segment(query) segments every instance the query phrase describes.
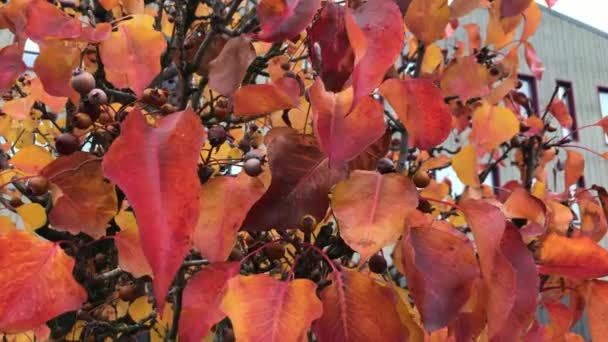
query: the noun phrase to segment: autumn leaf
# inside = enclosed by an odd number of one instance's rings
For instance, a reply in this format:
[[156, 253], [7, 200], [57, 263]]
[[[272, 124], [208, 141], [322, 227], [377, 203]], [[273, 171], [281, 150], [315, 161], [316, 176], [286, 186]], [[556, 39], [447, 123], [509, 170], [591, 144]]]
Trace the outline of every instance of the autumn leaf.
[[73, 45], [57, 40], [48, 40], [40, 43], [40, 54], [34, 63], [34, 71], [42, 83], [45, 92], [52, 96], [65, 97], [69, 97], [73, 100], [79, 97], [70, 85], [70, 81], [73, 72], [80, 60], [80, 49]]
[[234, 114], [237, 116], [248, 116], [268, 114], [278, 110], [293, 108], [298, 107], [301, 88], [300, 84], [295, 78], [289, 77], [284, 77], [273, 83], [247, 85], [238, 89], [233, 95]]
[[46, 166], [39, 174], [47, 178], [51, 183], [51, 193], [53, 204], [49, 217], [50, 224], [56, 229], [67, 231], [76, 234], [83, 232], [97, 238], [104, 235], [109, 221], [117, 213], [117, 199], [114, 186], [104, 179], [101, 166], [101, 160], [93, 155], [88, 153], [78, 151], [70, 155], [60, 157]]
[[317, 79], [309, 91], [313, 114], [313, 128], [321, 149], [328, 157], [331, 168], [353, 159], [381, 137], [386, 129], [383, 106], [377, 101], [370, 97], [364, 98], [349, 112], [353, 99], [353, 91], [351, 87], [339, 93], [327, 92], [321, 80]]
[[11, 164], [15, 167], [24, 172], [30, 174], [36, 174], [40, 171], [47, 165], [55, 159], [46, 149], [38, 145], [30, 145], [19, 150], [11, 159]]
[[230, 96], [238, 87], [245, 76], [250, 64], [255, 59], [256, 55], [250, 39], [243, 35], [229, 39], [222, 49], [220, 53], [209, 65], [209, 87], [221, 94], [225, 96]]
[[475, 147], [472, 145], [466, 145], [459, 150], [452, 158], [452, 166], [456, 174], [463, 184], [477, 188], [480, 187], [480, 182], [479, 177], [477, 171], [477, 156]]
[[608, 333], [608, 325], [606, 325], [606, 317], [608, 317], [608, 282], [599, 280], [588, 282], [586, 300], [587, 306], [587, 315], [591, 337], [593, 341], [600, 341], [604, 339]]
[[16, 120], [26, 120], [30, 115], [31, 110], [36, 100], [31, 96], [27, 96], [13, 99], [4, 103], [2, 106], [2, 111], [6, 114], [12, 118]]
[[212, 178], [201, 187], [199, 208], [200, 213], [193, 237], [193, 244], [210, 262], [225, 261], [228, 257], [235, 244], [238, 231], [249, 210], [260, 198], [265, 192], [264, 184], [258, 179], [241, 172], [237, 177], [226, 176], [220, 176]]
[[121, 134], [113, 143], [103, 160], [102, 166], [104, 175], [119, 186], [126, 196], [135, 213], [140, 231], [140, 238], [144, 253], [154, 273], [154, 292], [162, 312], [163, 301], [175, 274], [190, 248], [190, 242], [198, 217], [198, 199], [200, 188], [200, 182], [196, 173], [197, 164], [205, 135], [199, 119], [191, 109], [169, 115], [160, 120], [156, 128], [149, 126], [144, 116], [139, 109], [133, 109], [121, 125]]
[[479, 7], [481, 1], [477, 0], [453, 0], [449, 5], [451, 17], [454, 18], [459, 18], [471, 12], [475, 9]]
[[570, 238], [551, 233], [542, 241], [539, 257], [540, 266], [538, 271], [543, 274], [555, 274], [576, 279], [589, 279], [602, 277], [608, 275], [608, 252], [603, 248], [591, 239], [585, 236]]
[[27, 15], [27, 24], [25, 28], [25, 32], [30, 39], [39, 42], [45, 39], [54, 38], [58, 39], [75, 38], [79, 37], [81, 33], [81, 24], [79, 20], [71, 17], [52, 4], [42, 0], [32, 0], [28, 6]]
[[500, 10], [501, 17], [509, 17], [521, 14], [523, 12], [528, 8], [533, 1], [531, 0], [502, 0]]
[[114, 236], [114, 240], [118, 253], [118, 261], [121, 269], [132, 274], [136, 278], [152, 274], [151, 268], [144, 254], [141, 242], [139, 230], [135, 217], [132, 212], [122, 210], [114, 218], [116, 224], [120, 227], [120, 231]]
[[321, 4], [320, 0], [262, 0], [257, 7], [257, 17], [259, 18], [261, 31], [254, 36], [261, 41], [274, 42], [292, 38], [296, 36], [309, 25]]
[[538, 6], [533, 0], [528, 7], [523, 13], [524, 18], [525, 22], [520, 40], [526, 41], [535, 34], [541, 22], [542, 13]]
[[268, 147], [268, 152], [267, 156], [272, 178], [270, 186], [266, 192], [255, 204], [249, 212], [243, 224], [242, 229], [253, 231], [266, 230], [270, 228], [281, 229], [295, 228], [301, 217], [307, 214], [313, 215], [319, 222], [323, 219], [329, 206], [328, 195], [332, 186], [347, 176], [347, 167], [330, 168], [327, 157], [321, 151], [313, 136], [302, 135], [291, 129], [285, 128], [274, 129], [268, 132], [267, 136], [273, 136], [272, 141], [266, 143]]
[[405, 15], [405, 23], [410, 31], [421, 41], [426, 45], [430, 45], [432, 43], [443, 38], [444, 34], [444, 30], [450, 19], [450, 10], [447, 0], [412, 0]]
[[38, 203], [27, 203], [15, 208], [20, 217], [22, 218], [25, 229], [31, 232], [45, 225], [47, 221], [47, 217], [46, 212], [44, 207]]
[[412, 181], [406, 176], [397, 174], [385, 174], [369, 171], [356, 170], [351, 173], [348, 179], [337, 184], [332, 192], [331, 206], [340, 226], [340, 235], [351, 248], [361, 254], [361, 260], [364, 261], [384, 247], [396, 241], [401, 234], [407, 215], [418, 206], [418, 196], [416, 188]]
[[392, 135], [390, 129], [387, 128], [384, 134], [355, 158], [348, 163], [350, 170], [376, 170], [377, 168], [378, 160], [386, 156], [389, 151], [391, 140]]
[[[504, 212], [508, 218], [516, 218], [529, 220], [526, 226], [521, 228], [524, 235], [524, 231], [531, 228], [536, 228], [537, 233], [533, 235], [543, 234], [547, 227], [547, 207], [541, 200], [531, 195], [522, 187], [518, 187], [508, 197], [504, 204]], [[536, 225], [536, 227], [532, 227], [532, 225]]]
[[473, 98], [482, 97], [490, 94], [490, 77], [488, 69], [484, 66], [478, 63], [475, 56], [467, 56], [455, 60], [447, 67], [442, 76], [440, 84], [443, 93], [446, 97], [453, 96], [458, 96], [458, 99], [463, 103]]
[[434, 221], [430, 218], [425, 217], [414, 221], [409, 218], [404, 236], [398, 248], [402, 248], [401, 260], [408, 282], [408, 286], [412, 292], [415, 304], [421, 314], [423, 323], [426, 331], [431, 332], [446, 326], [456, 317], [470, 296], [474, 283], [479, 276], [479, 269], [471, 241], [447, 222], [441, 221]]
[[199, 272], [189, 279], [183, 294], [182, 309], [179, 324], [179, 337], [180, 341], [193, 342], [198, 342], [210, 332], [212, 326], [226, 316], [220, 308], [228, 282], [232, 278], [238, 275], [240, 264], [237, 262], [227, 262], [225, 263], [213, 263], [205, 267]]
[[100, 55], [104, 65], [107, 79], [115, 86], [119, 88], [131, 88], [137, 96], [141, 96], [144, 90], [161, 70], [160, 59], [161, 55], [165, 50], [167, 43], [162, 33], [153, 29], [154, 17], [142, 14], [131, 15], [131, 19], [119, 22], [116, 32], [111, 33], [111, 37], [100, 44]]
[[524, 54], [526, 62], [530, 70], [534, 76], [537, 80], [541, 80], [545, 69], [542, 62], [537, 55], [535, 48], [528, 42], [524, 42]]
[[43, 240], [33, 234], [27, 232], [13, 231], [6, 234], [0, 235], [0, 243], [3, 247], [3, 251], [0, 255], [0, 286], [0, 331], [11, 333], [16, 333], [36, 328], [52, 318], [67, 311], [77, 310], [87, 298], [86, 291], [75, 280], [72, 275], [75, 262], [62, 249], [58, 244]]
[[313, 331], [320, 342], [359, 342], [376, 340], [381, 332], [382, 338], [388, 341], [406, 341], [408, 337], [408, 332], [402, 324], [396, 310], [397, 298], [394, 292], [389, 287], [381, 285], [371, 278], [355, 270], [344, 269], [339, 273], [332, 273], [331, 277], [332, 283], [321, 291], [320, 296], [323, 306], [323, 315], [313, 324]]
[[246, 276], [239, 275], [229, 280], [227, 289], [220, 308], [230, 319], [235, 333], [236, 341], [300, 341], [306, 338], [306, 333], [312, 322], [320, 317], [323, 311], [323, 307], [316, 294], [316, 284], [308, 279], [297, 279], [289, 281], [279, 281], [265, 274]]
[[59, 97], [53, 96], [49, 94], [45, 91], [40, 78], [36, 77], [30, 81], [30, 87], [31, 95], [35, 100], [43, 103], [47, 106], [54, 112], [61, 112], [65, 106], [67, 99], [66, 97]]
[[576, 184], [579, 180], [584, 174], [585, 160], [582, 154], [571, 150], [566, 150], [567, 156], [564, 168], [565, 168], [565, 183], [564, 185], [567, 192], [571, 185]]
[[567, 107], [563, 100], [559, 99], [554, 99], [549, 105], [548, 109], [550, 113], [554, 116], [561, 126], [568, 129], [572, 127], [573, 123], [573, 119], [569, 112]]
[[486, 101], [481, 103], [483, 104], [474, 111], [472, 119], [472, 129], [469, 138], [473, 143], [484, 151], [490, 151], [497, 148], [503, 143], [511, 139], [515, 134], [519, 133], [519, 121], [513, 112], [506, 107], [489, 105]]
[[14, 44], [8, 45], [0, 49], [0, 63], [3, 66], [0, 72], [0, 93], [3, 93], [9, 89], [20, 75], [25, 72], [26, 66], [22, 59], [23, 49], [23, 45], [15, 42]]
[[451, 127], [451, 123], [452, 117], [449, 109], [445, 103], [441, 92], [430, 80], [414, 79], [404, 80], [390, 79], [381, 84], [379, 91], [389, 102], [408, 131], [409, 141], [409, 145], [426, 150], [440, 144], [448, 137]]
[[354, 91], [353, 107], [361, 100], [372, 92], [382, 81], [386, 72], [393, 64], [399, 55], [404, 43], [404, 29], [402, 23], [402, 17], [398, 7], [392, 0], [371, 0], [354, 10], [347, 10], [345, 21], [348, 37], [355, 55], [355, 65], [351, 77], [351, 81]]
[[349, 79], [354, 67], [354, 52], [351, 46], [346, 29], [345, 22], [345, 7], [329, 1], [321, 10], [318, 18], [308, 31], [308, 49], [312, 64], [327, 90], [333, 92], [338, 92], [342, 89], [345, 82]]
[[469, 24], [462, 25], [467, 34], [469, 47], [469, 53], [472, 54], [477, 50], [481, 49], [481, 41], [480, 30], [479, 25], [473, 23], [469, 23]]

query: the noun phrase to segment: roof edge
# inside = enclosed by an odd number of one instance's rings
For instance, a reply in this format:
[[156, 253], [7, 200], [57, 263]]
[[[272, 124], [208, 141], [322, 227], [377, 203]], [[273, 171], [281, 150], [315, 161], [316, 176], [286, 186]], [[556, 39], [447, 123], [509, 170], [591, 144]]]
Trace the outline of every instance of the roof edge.
[[542, 12], [546, 13], [563, 20], [581, 28], [590, 32], [598, 35], [603, 38], [608, 39], [608, 33], [589, 25], [582, 22], [567, 15], [560, 13], [545, 6], [539, 4], [538, 8], [540, 8]]

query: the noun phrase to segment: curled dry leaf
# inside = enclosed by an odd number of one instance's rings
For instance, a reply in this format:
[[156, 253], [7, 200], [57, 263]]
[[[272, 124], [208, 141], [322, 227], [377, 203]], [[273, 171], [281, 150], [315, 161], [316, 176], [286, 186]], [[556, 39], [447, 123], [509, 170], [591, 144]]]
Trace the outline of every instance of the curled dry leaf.
[[395, 242], [401, 234], [406, 218], [418, 205], [418, 194], [415, 186], [411, 180], [406, 176], [394, 173], [383, 175], [377, 172], [357, 170], [350, 174], [349, 179], [337, 184], [332, 193], [331, 206], [340, 226], [340, 235], [351, 248], [361, 254], [361, 260], [365, 261], [372, 255], [382, 248]]
[[25, 331], [36, 328], [52, 318], [67, 311], [77, 310], [86, 299], [87, 295], [85, 289], [77, 283], [72, 274], [75, 263], [73, 259], [66, 254], [58, 244], [43, 240], [29, 232], [12, 231], [6, 234], [0, 235], [0, 243], [3, 247], [3, 251], [0, 255], [0, 300], [3, 304], [0, 308], [0, 331], [9, 333]]

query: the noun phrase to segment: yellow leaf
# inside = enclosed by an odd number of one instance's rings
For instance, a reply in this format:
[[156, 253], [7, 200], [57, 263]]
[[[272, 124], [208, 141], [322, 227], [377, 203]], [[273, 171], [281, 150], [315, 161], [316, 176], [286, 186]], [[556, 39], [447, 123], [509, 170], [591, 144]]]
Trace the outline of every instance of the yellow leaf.
[[141, 296], [131, 303], [128, 310], [129, 316], [135, 321], [139, 321], [149, 316], [153, 309], [152, 304], [148, 302], [148, 296]]
[[435, 44], [430, 44], [426, 49], [423, 60], [422, 64], [421, 69], [422, 74], [432, 74], [443, 62], [443, 53], [441, 48]]
[[498, 106], [493, 106], [484, 101], [481, 106], [474, 111], [472, 119], [472, 131], [469, 138], [475, 145], [485, 151], [489, 151], [498, 147], [504, 142], [510, 139], [519, 132], [519, 122], [515, 114], [509, 108]]
[[30, 145], [18, 151], [15, 155], [11, 160], [11, 164], [27, 174], [36, 174], [52, 161], [55, 159], [45, 148], [37, 145]]
[[45, 225], [47, 218], [46, 212], [44, 207], [37, 203], [28, 203], [20, 206], [16, 209], [17, 212], [21, 217], [23, 219], [26, 230], [32, 231], [41, 227]]
[[475, 147], [471, 145], [467, 145], [462, 148], [452, 159], [452, 166], [458, 177], [463, 183], [463, 184], [474, 187], [479, 187], [480, 183], [479, 178], [477, 172], [477, 163], [476, 152]]

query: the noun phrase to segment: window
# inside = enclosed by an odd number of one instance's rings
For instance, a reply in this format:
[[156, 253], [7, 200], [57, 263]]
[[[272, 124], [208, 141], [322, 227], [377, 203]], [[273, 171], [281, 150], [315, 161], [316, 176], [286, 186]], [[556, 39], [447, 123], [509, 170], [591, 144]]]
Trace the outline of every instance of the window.
[[[600, 107], [601, 116], [604, 117], [608, 116], [608, 88], [604, 88], [600, 87], [599, 89], [598, 87], [598, 92]], [[605, 135], [605, 141], [608, 145], [608, 135]]]
[[[565, 136], [570, 134], [571, 130], [576, 130], [577, 126], [576, 114], [574, 100], [572, 84], [570, 82], [562, 81], [557, 81], [558, 90], [557, 94], [557, 98], [562, 100], [565, 104], [568, 109], [569, 113], [572, 117], [573, 124], [571, 129], [566, 128], [562, 128], [562, 135]], [[578, 132], [574, 132], [572, 135], [572, 140], [578, 141], [579, 137]]]
[[26, 65], [28, 69], [32, 69], [36, 58], [38, 57], [39, 53], [39, 45], [34, 42], [28, 39], [26, 42], [24, 50], [23, 59], [23, 60]]
[[[456, 196], [462, 194], [466, 186], [461, 182], [452, 166], [436, 170], [435, 173], [435, 178], [438, 183], [442, 182], [446, 179], [450, 180], [451, 186], [451, 191], [452, 195]], [[496, 191], [496, 188], [500, 186], [500, 180], [499, 171], [496, 167], [489, 175], [488, 175], [483, 183]]]
[[[519, 74], [518, 78], [521, 83], [521, 87], [517, 90], [526, 95], [530, 101], [529, 105], [529, 110], [533, 113], [538, 113], [538, 97], [536, 79], [532, 76]], [[525, 117], [529, 116], [528, 109], [520, 105], [520, 114]]]

